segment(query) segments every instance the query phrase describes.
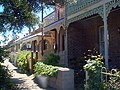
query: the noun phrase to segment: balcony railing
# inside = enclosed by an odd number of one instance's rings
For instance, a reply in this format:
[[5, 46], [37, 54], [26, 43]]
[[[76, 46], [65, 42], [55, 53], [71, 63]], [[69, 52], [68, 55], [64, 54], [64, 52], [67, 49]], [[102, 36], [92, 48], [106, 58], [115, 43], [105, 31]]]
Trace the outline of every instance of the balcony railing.
[[68, 16], [77, 12], [89, 6], [99, 2], [103, 0], [77, 0], [76, 2], [68, 3], [67, 8], [66, 6], [67, 10], [67, 16]]
[[64, 9], [62, 8], [58, 9], [60, 10], [56, 10], [49, 14], [48, 16], [44, 17], [43, 22], [44, 20], [44, 27], [48, 26], [64, 18]]

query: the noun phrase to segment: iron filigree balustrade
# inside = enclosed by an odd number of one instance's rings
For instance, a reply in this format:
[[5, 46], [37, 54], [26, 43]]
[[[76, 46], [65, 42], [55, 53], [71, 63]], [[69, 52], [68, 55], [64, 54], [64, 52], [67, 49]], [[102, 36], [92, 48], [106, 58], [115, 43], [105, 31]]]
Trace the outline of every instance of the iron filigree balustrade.
[[89, 7], [89, 6], [99, 2], [100, 1], [102, 0], [78, 0], [75, 2], [67, 4], [67, 15], [70, 15], [79, 11], [87, 7]]
[[[75, 21], [80, 20], [84, 18], [86, 18], [93, 15], [97, 14], [101, 16], [103, 19], [104, 17], [104, 9], [105, 9], [106, 15], [108, 18], [110, 11], [113, 9], [111, 8], [116, 8], [117, 6], [120, 7], [120, 0], [77, 0], [77, 2], [75, 3], [68, 4], [66, 7], [67, 12], [66, 16], [67, 14], [67, 19], [66, 23], [67, 21], [66, 26], [67, 26], [71, 23]], [[90, 8], [91, 8], [90, 10], [86, 10]], [[85, 13], [80, 13], [83, 12]], [[105, 8], [104, 7], [105, 4]], [[94, 7], [95, 6], [97, 7]]]

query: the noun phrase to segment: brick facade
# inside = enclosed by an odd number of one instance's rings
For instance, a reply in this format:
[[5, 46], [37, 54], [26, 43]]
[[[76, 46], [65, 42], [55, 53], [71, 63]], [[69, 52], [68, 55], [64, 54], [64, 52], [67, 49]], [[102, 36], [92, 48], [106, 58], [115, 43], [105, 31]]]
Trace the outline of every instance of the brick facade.
[[71, 59], [76, 59], [82, 56], [84, 52], [85, 53], [88, 50], [93, 50], [95, 48], [98, 52], [99, 50], [99, 27], [102, 26], [103, 26], [103, 24], [102, 19], [98, 16], [92, 16], [94, 17], [90, 17], [90, 19], [87, 19], [79, 21], [75, 23], [73, 23], [69, 26], [68, 30], [67, 34], [68, 32], [68, 57], [69, 61]]
[[120, 10], [118, 9], [119, 10], [115, 10], [110, 13], [108, 19], [108, 23], [109, 37], [109, 59], [110, 57], [109, 63], [111, 68], [120, 68], [120, 32], [118, 32], [118, 28], [120, 27]]
[[[71, 60], [75, 60], [83, 55], [83, 53], [84, 53], [88, 50], [93, 50], [94, 48], [99, 52], [100, 45], [99, 44], [99, 28], [100, 26], [104, 26], [103, 24], [103, 20], [100, 16], [96, 15], [95, 16], [89, 17], [86, 19], [78, 21], [75, 22], [70, 24], [68, 28], [67, 35], [68, 33], [68, 55], [69, 65], [71, 61]], [[109, 64], [111, 68], [120, 68], [120, 37], [120, 31], [117, 30], [120, 29], [120, 10], [118, 9], [112, 11], [111, 12], [108, 17], [108, 24], [109, 40]]]
[[99, 15], [91, 17], [88, 19], [86, 19], [72, 23], [69, 25], [67, 33], [68, 35], [68, 57], [69, 67], [74, 69], [75, 73], [75, 87], [84, 86], [83, 84], [84, 82], [85, 77], [85, 73], [83, 69], [83, 65], [85, 65], [85, 62], [83, 58], [84, 53], [86, 53], [88, 49], [89, 50], [93, 50], [95, 48], [97, 50], [99, 50], [99, 27], [104, 25], [103, 24], [102, 20]]

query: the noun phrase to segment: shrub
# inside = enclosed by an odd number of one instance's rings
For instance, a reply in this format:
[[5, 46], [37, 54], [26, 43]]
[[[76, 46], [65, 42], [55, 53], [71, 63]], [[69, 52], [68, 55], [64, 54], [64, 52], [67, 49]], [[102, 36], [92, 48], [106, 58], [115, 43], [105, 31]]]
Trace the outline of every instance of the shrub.
[[26, 51], [19, 51], [16, 55], [16, 60], [18, 67], [21, 71], [23, 73], [24, 73], [28, 72], [29, 68], [28, 57], [30, 57], [30, 52]]
[[9, 51], [4, 49], [5, 48], [0, 48], [0, 62], [4, 60], [3, 59], [2, 57], [8, 58], [9, 56], [10, 51], [9, 53]]
[[3, 62], [3, 58], [2, 58], [4, 55], [4, 49], [2, 48], [0, 48], [0, 62]]
[[9, 58], [10, 51], [6, 50], [4, 50], [4, 56], [5, 58]]
[[108, 75], [109, 73], [109, 80], [107, 82], [107, 87], [109, 88], [110, 86], [110, 90], [120, 90], [120, 71], [115, 70], [114, 74], [112, 75], [111, 76], [109, 72]]
[[11, 73], [6, 66], [1, 65], [2, 61], [3, 62], [2, 58], [3, 60], [2, 56], [6, 57], [7, 56], [8, 58], [9, 53], [10, 52], [6, 51], [2, 48], [0, 48], [0, 90], [15, 90], [16, 87], [15, 86], [11, 81], [10, 76], [11, 78]]
[[50, 54], [46, 54], [45, 57], [45, 63], [49, 65], [57, 65], [59, 61], [60, 58], [59, 55], [56, 55], [52, 53], [48, 53]]
[[56, 77], [57, 75], [57, 74], [59, 67], [54, 66], [45, 64], [42, 62], [37, 62], [34, 66], [34, 71], [36, 75], [45, 76]]
[[88, 73], [89, 79], [87, 81], [87, 85], [85, 85], [87, 90], [104, 90], [105, 89], [104, 85], [101, 81], [101, 69], [103, 66], [104, 65], [102, 61], [103, 59], [103, 57], [102, 56], [97, 54], [97, 52], [93, 51], [95, 52], [89, 51], [89, 54], [86, 56], [85, 57], [87, 63], [84, 67], [85, 71], [89, 72]]
[[13, 84], [10, 78], [11, 77], [11, 73], [6, 66], [2, 66], [0, 63], [0, 90], [16, 90], [17, 87]]

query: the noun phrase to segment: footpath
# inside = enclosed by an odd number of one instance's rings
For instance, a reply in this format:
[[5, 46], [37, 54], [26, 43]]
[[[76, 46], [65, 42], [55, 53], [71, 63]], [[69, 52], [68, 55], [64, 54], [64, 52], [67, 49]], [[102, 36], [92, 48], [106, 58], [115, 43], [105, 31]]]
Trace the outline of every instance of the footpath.
[[29, 76], [25, 74], [21, 74], [18, 72], [17, 71], [17, 67], [16, 67], [10, 62], [9, 61], [7, 58], [4, 62], [4, 65], [8, 67], [8, 68], [12, 73], [12, 78], [11, 78], [14, 84], [18, 86], [19, 90], [54, 90], [50, 88], [46, 89], [43, 89], [38, 86], [34, 81], [33, 78], [34, 80], [34, 76], [32, 75]]

